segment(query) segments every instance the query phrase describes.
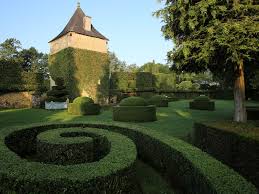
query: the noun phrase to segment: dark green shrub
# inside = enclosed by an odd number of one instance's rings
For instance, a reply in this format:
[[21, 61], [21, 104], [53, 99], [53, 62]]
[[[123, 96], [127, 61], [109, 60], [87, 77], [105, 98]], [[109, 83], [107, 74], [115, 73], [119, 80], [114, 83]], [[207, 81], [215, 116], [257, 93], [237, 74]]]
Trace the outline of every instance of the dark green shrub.
[[54, 80], [56, 85], [60, 87], [64, 86], [65, 82], [64, 84], [64, 79], [61, 77], [56, 77], [55, 80]]
[[207, 152], [221, 161], [234, 169], [249, 180], [259, 188], [259, 148], [259, 128], [251, 124], [242, 124], [233, 122], [221, 121], [223, 122], [197, 123], [194, 126], [194, 141], [195, 145], [199, 147], [203, 150]]
[[52, 87], [52, 90], [48, 91], [47, 94], [46, 102], [66, 102], [68, 97], [68, 92], [65, 88], [64, 90], [65, 86], [62, 84], [64, 84], [64, 80], [60, 77], [56, 79], [56, 85], [57, 83], [60, 85]]
[[95, 104], [93, 100], [91, 98], [87, 97], [77, 97], [73, 102], [68, 105], [68, 111], [70, 114], [79, 115], [96, 115], [100, 114], [101, 106], [99, 104]]
[[98, 161], [109, 153], [111, 145], [109, 141], [106, 136], [96, 133], [93, 129], [71, 128], [61, 128], [59, 129], [49, 130], [45, 132], [41, 133], [37, 136], [37, 157], [41, 162], [60, 165], [66, 165], [79, 164], [81, 163]]
[[155, 121], [157, 120], [156, 113], [156, 107], [154, 106], [116, 106], [114, 107], [113, 108], [113, 119], [114, 121], [133, 122], [150, 122]]
[[130, 97], [123, 99], [120, 103], [119, 105], [122, 106], [147, 106], [148, 104], [145, 100], [144, 98], [138, 97]]
[[214, 111], [215, 109], [215, 103], [214, 101], [210, 101], [210, 99], [206, 96], [202, 95], [200, 96], [195, 98], [193, 102], [192, 100], [189, 104], [190, 109], [205, 110]]
[[259, 107], [257, 106], [248, 106], [246, 107], [247, 115], [247, 119], [250, 120], [259, 120]]
[[152, 96], [149, 100], [149, 104], [154, 105], [158, 107], [168, 107], [168, 100], [166, 96], [162, 95], [154, 95], [156, 96]]
[[[47, 164], [33, 159], [37, 146], [37, 135], [45, 131], [60, 128], [69, 128], [74, 126], [58, 125], [43, 126], [5, 131], [0, 131], [0, 151], [1, 155], [0, 166], [0, 189], [1, 193], [73, 193], [84, 193], [88, 194], [97, 193], [117, 194], [124, 193], [128, 194], [133, 193], [139, 193], [135, 189], [136, 185], [135, 170], [135, 164], [137, 153], [134, 143], [128, 138], [120, 134], [98, 129], [84, 129], [80, 127], [82, 131], [93, 133], [98, 135], [105, 136], [112, 145], [108, 154], [98, 162], [85, 163], [74, 165], [63, 165]], [[51, 135], [47, 134], [49, 140], [51, 141]], [[67, 140], [66, 144], [74, 140]], [[27, 156], [26, 160], [23, 156]]]
[[[129, 193], [117, 189], [120, 187], [109, 187], [113, 183], [122, 187], [123, 181], [130, 182], [130, 179], [123, 179], [118, 176], [115, 180], [114, 172], [120, 172], [116, 169], [122, 165], [124, 167], [132, 162], [125, 162], [126, 158], [131, 160], [135, 157], [130, 150], [130, 147], [122, 153], [117, 152], [114, 156], [116, 159], [119, 155], [124, 159], [117, 163], [113, 161], [114, 157], [104, 157], [105, 161], [100, 163], [90, 163], [88, 168], [84, 165], [75, 165], [62, 167], [55, 165], [49, 165], [28, 161], [16, 156], [12, 151], [19, 152], [31, 152], [35, 147], [34, 140], [39, 132], [55, 128], [81, 127], [85, 128], [88, 127], [97, 129], [99, 128], [123, 134], [134, 141], [138, 151], [139, 158], [155, 168], [158, 172], [164, 175], [172, 184], [180, 186], [184, 193], [189, 193], [198, 194], [202, 193], [225, 194], [235, 194], [239, 193], [256, 194], [258, 193], [254, 185], [250, 183], [233, 170], [197, 148], [183, 141], [147, 128], [127, 124], [93, 122], [80, 124], [73, 123], [67, 124], [61, 123], [42, 126], [32, 126], [25, 128], [8, 128], [0, 130], [0, 152], [1, 156], [0, 165], [0, 190], [4, 191], [9, 190], [13, 190], [19, 193], [38, 193], [46, 191], [54, 193], [93, 193], [96, 189], [101, 188], [98, 193], [104, 192], [109, 193]], [[118, 141], [121, 143], [117, 149], [128, 143], [127, 137], [124, 141]], [[95, 190], [86, 190], [84, 187], [94, 185]], [[114, 192], [107, 192], [107, 186]], [[106, 174], [112, 172], [112, 176], [107, 177]], [[91, 178], [98, 179], [98, 181], [91, 181]], [[109, 163], [106, 163], [106, 159], [110, 159]], [[81, 185], [86, 182], [88, 180], [88, 184]], [[106, 177], [105, 185], [103, 182]]]

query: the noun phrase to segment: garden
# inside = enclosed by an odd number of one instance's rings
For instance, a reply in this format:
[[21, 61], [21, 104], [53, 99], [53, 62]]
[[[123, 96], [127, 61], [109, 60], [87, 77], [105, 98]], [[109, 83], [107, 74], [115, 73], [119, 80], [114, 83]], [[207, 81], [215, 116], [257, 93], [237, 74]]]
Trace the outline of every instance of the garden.
[[[161, 64], [154, 61], [138, 66], [128, 65], [118, 59], [115, 53], [90, 50], [71, 46], [54, 53], [58, 44], [52, 42], [50, 55], [42, 53], [33, 47], [24, 50], [19, 41], [13, 38], [7, 40], [0, 44], [0, 193], [9, 194], [39, 193], [74, 194], [80, 193], [95, 194], [257, 194], [259, 190], [259, 78], [258, 58], [259, 32], [257, 28], [258, 4], [254, 1], [221, 1], [205, 1], [166, 1], [163, 8], [153, 14], [163, 20], [162, 32], [166, 39], [175, 41], [175, 48], [168, 52], [168, 64]], [[74, 23], [85, 36], [100, 38], [106, 46], [107, 39], [89, 24], [91, 18], [85, 15], [78, 4], [77, 10], [68, 25], [60, 35], [51, 41], [56, 41], [63, 36], [73, 37], [78, 35], [76, 30], [66, 32]], [[90, 34], [85, 32], [85, 28], [92, 30]]]

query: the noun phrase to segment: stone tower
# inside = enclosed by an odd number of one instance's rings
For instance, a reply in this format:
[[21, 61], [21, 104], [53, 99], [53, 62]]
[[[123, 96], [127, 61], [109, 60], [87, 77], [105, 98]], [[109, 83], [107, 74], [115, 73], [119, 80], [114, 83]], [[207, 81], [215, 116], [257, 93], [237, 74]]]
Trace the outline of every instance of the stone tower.
[[82, 9], [80, 8], [80, 4], [78, 4], [76, 11], [66, 26], [61, 33], [49, 42], [50, 46], [49, 69], [50, 69], [51, 77], [55, 80], [56, 77], [63, 77], [70, 92], [70, 97], [73, 98], [80, 96], [86, 96], [91, 97], [97, 101], [103, 101], [106, 95], [108, 95], [108, 78], [109, 74], [108, 59], [108, 39], [95, 29], [92, 23], [92, 19], [90, 16], [86, 16]]

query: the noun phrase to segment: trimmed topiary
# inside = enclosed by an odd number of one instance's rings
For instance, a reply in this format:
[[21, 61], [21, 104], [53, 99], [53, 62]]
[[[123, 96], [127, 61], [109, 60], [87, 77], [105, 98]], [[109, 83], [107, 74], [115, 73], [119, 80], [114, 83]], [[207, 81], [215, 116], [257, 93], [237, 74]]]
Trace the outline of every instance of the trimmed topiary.
[[147, 106], [148, 104], [144, 98], [140, 97], [129, 97], [124, 99], [120, 102], [120, 104], [118, 105], [123, 106]]
[[[129, 138], [134, 142], [137, 148], [139, 158], [146, 163], [153, 167], [173, 184], [182, 189], [183, 193], [189, 193], [198, 194], [202, 193], [227, 194], [243, 193], [258, 194], [256, 187], [250, 183], [236, 172], [199, 149], [181, 140], [144, 127], [126, 124], [94, 122], [77, 124], [75, 123], [66, 124], [62, 123], [45, 125], [41, 126], [33, 125], [22, 128], [8, 128], [0, 130], [0, 153], [1, 157], [0, 164], [0, 191], [13, 191], [17, 193], [103, 193], [111, 194], [128, 193], [138, 193], [129, 189], [134, 185], [129, 185], [134, 178], [132, 169], [128, 171], [124, 167], [130, 166], [135, 159], [136, 150], [131, 145]], [[119, 144], [112, 144], [111, 151], [114, 155], [110, 156], [108, 155], [98, 162], [83, 164], [62, 166], [33, 162], [29, 161], [32, 158], [24, 159], [24, 155], [34, 153], [36, 149], [35, 139], [39, 133], [48, 130], [57, 128], [93, 128], [98, 132], [100, 130], [107, 134], [107, 130], [127, 136], [128, 138], [122, 136], [123, 139], [117, 140], [117, 136], [114, 136], [114, 140]], [[113, 160], [120, 158], [117, 162]], [[120, 172], [120, 168], [125, 169]]]
[[196, 146], [209, 153], [216, 158], [229, 166], [238, 172], [249, 180], [259, 188], [259, 148], [259, 127], [257, 127], [252, 123], [240, 123], [229, 121], [223, 121], [219, 122], [211, 122], [195, 123], [194, 128], [194, 143]]
[[215, 110], [215, 103], [214, 101], [210, 101], [210, 100], [207, 96], [203, 95], [200, 96], [195, 98], [194, 101], [189, 102], [189, 105], [190, 109], [204, 110], [208, 110], [213, 111]]
[[149, 100], [149, 104], [151, 105], [154, 105], [158, 107], [168, 107], [168, 100], [166, 96], [162, 95], [156, 95], [152, 96]]
[[77, 97], [73, 102], [68, 105], [68, 111], [70, 114], [79, 115], [96, 115], [100, 114], [100, 112], [101, 108], [99, 104], [95, 104], [93, 100], [91, 98], [87, 97]]
[[42, 162], [56, 164], [61, 165], [78, 164], [86, 162], [93, 162], [99, 160], [109, 153], [111, 145], [109, 141], [106, 136], [97, 133], [92, 129], [70, 128], [61, 128], [59, 129], [51, 130], [41, 133], [37, 136], [37, 156]]
[[[11, 193], [84, 193], [88, 194], [97, 193], [108, 193], [112, 194], [129, 193], [139, 193], [136, 187], [135, 169], [135, 165], [137, 154], [136, 147], [132, 140], [120, 134], [100, 129], [94, 128], [94, 129], [70, 125], [52, 125], [50, 126], [43, 126], [6, 131], [1, 131], [0, 138], [0, 151], [1, 155], [0, 166], [0, 191], [7, 191]], [[79, 155], [83, 156], [84, 147], [90, 148], [92, 140], [78, 137], [78, 132], [82, 133], [93, 134], [97, 136], [105, 137], [111, 145], [108, 153], [94, 162], [78, 161], [79, 158], [75, 155], [81, 152]], [[103, 138], [93, 142], [97, 148], [105, 148], [106, 144], [102, 145]], [[37, 151], [41, 151], [39, 154], [47, 154], [43, 160], [37, 157]], [[77, 144], [78, 152], [73, 146], [75, 142], [82, 143], [88, 143], [83, 146]], [[64, 155], [57, 151], [51, 155], [49, 154], [54, 151], [54, 147], [60, 151], [64, 151]], [[53, 161], [54, 157], [58, 158], [59, 162]], [[69, 158], [70, 162], [62, 161]], [[62, 133], [66, 137], [61, 138]], [[58, 156], [52, 156], [57, 152]], [[63, 149], [66, 144], [67, 150]], [[73, 156], [75, 160], [73, 164]], [[41, 142], [39, 145], [39, 139]]]
[[63, 78], [59, 77], [57, 78], [56, 78], [55, 82], [57, 85], [58, 86], [53, 86], [51, 90], [47, 92], [47, 97], [45, 100], [45, 108], [50, 110], [53, 109], [66, 109], [67, 107], [67, 102], [66, 102], [68, 98], [68, 92], [65, 87]]
[[157, 120], [156, 113], [156, 107], [152, 105], [149, 106], [147, 102], [143, 98], [139, 97], [129, 97], [124, 99], [123, 99], [118, 106], [113, 107], [113, 119], [114, 121], [131, 122], [148, 122], [155, 121]]

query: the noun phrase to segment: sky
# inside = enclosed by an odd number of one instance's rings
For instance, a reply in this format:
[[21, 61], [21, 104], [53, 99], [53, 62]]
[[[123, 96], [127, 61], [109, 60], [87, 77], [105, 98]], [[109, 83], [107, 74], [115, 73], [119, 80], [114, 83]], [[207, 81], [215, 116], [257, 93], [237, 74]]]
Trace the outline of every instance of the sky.
[[[109, 51], [115, 52], [121, 61], [125, 61], [129, 64], [133, 64], [142, 65], [147, 62], [154, 60], [161, 63], [166, 63], [166, 53], [174, 47], [172, 41], [166, 41], [162, 35], [161, 29], [162, 25], [161, 20], [153, 16], [152, 13], [164, 6], [156, 0], [80, 0], [82, 10], [88, 15], [92, 17], [92, 22], [96, 29], [109, 39]], [[15, 38], [21, 41], [23, 48], [28, 48], [32, 46], [44, 53], [49, 53], [49, 47], [48, 42], [60, 33], [73, 15], [77, 6], [77, 0], [1, 0], [0, 5], [0, 43], [9, 38]]]

